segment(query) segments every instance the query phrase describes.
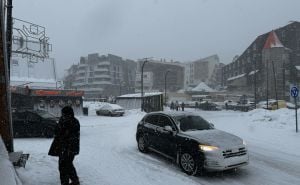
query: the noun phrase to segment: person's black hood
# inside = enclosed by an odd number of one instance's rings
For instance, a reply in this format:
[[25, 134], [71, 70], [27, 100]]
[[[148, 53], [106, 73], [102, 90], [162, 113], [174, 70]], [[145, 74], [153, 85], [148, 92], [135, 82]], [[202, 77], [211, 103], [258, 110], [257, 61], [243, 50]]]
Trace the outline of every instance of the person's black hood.
[[74, 117], [74, 112], [71, 106], [66, 106], [61, 110], [62, 116], [70, 117]]

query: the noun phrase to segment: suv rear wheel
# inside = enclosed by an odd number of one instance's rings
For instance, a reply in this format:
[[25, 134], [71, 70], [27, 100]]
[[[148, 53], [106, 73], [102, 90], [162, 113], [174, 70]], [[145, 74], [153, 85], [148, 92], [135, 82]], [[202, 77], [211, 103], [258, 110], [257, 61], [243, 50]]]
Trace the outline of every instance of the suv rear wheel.
[[141, 136], [138, 136], [137, 143], [138, 141], [138, 148], [140, 152], [145, 153], [149, 150], [148, 149], [146, 141], [143, 135], [139, 135]]
[[186, 174], [191, 175], [195, 175], [197, 173], [198, 167], [197, 161], [195, 159], [190, 153], [186, 152], [184, 152], [180, 157], [180, 166], [181, 168]]

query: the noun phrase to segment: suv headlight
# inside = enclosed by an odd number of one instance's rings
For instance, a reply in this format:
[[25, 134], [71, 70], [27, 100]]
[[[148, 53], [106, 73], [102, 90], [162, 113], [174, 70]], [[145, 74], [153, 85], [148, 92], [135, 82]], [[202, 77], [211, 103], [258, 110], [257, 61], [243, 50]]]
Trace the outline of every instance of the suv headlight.
[[200, 150], [205, 151], [214, 151], [220, 149], [218, 147], [209, 145], [201, 145], [200, 143], [199, 148]]
[[243, 141], [243, 145], [247, 145], [244, 139]]

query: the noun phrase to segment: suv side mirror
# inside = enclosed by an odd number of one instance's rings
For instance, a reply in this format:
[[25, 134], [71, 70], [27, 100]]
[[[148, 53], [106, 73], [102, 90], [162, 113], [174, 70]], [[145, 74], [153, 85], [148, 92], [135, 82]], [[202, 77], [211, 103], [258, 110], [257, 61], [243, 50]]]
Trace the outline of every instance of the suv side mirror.
[[165, 126], [164, 129], [164, 130], [169, 132], [173, 132], [173, 131], [172, 127], [168, 125], [169, 126]]

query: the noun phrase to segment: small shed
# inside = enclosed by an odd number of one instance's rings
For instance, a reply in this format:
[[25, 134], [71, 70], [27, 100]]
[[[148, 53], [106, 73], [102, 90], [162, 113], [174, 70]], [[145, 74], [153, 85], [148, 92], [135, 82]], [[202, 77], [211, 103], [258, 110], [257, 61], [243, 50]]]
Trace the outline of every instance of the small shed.
[[[143, 108], [145, 112], [162, 111], [163, 111], [163, 93], [161, 92], [152, 92], [150, 93], [145, 93], [143, 97], [144, 102], [143, 103]], [[133, 94], [128, 94], [120, 96], [116, 98], [116, 103], [126, 109], [141, 109], [142, 100], [141, 96], [141, 93], [137, 93]]]

